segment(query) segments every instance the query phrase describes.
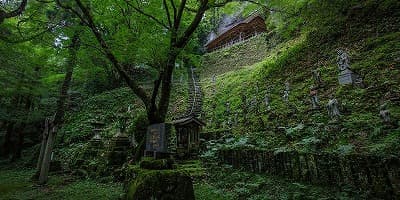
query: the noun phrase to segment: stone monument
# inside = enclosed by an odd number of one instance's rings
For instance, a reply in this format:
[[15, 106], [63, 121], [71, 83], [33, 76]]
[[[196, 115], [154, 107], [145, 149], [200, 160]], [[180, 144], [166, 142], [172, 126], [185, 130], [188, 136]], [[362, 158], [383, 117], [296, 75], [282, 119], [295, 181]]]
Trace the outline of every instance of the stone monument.
[[337, 62], [339, 71], [339, 75], [338, 80], [339, 80], [339, 84], [343, 85], [350, 84], [357, 84], [361, 86], [363, 85], [361, 77], [357, 74], [353, 72], [350, 68], [350, 62], [348, 54], [344, 51], [340, 49], [338, 50], [337, 51]]
[[165, 123], [161, 123], [157, 124], [153, 124], [149, 126], [148, 125], [146, 136], [146, 146], [145, 155], [148, 156], [152, 156], [156, 158], [161, 157], [166, 154], [168, 154], [168, 138], [170, 134], [171, 130], [171, 124]]

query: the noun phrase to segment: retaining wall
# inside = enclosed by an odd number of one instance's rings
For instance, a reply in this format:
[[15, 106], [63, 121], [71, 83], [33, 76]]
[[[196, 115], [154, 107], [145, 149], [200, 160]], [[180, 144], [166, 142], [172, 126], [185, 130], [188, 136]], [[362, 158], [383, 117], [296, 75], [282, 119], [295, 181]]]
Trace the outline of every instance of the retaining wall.
[[367, 192], [371, 196], [387, 199], [400, 199], [400, 161], [398, 157], [387, 157], [372, 155], [361, 155], [357, 154], [347, 155], [340, 155], [329, 153], [311, 154], [313, 153], [282, 152], [276, 153], [272, 151], [260, 150], [229, 150], [219, 150], [219, 158], [223, 163], [232, 165], [233, 167], [259, 173], [265, 173], [273, 175], [286, 177], [297, 181], [301, 181], [316, 184], [330, 186], [334, 185], [340, 187], [347, 186], [351, 186], [360, 191]]

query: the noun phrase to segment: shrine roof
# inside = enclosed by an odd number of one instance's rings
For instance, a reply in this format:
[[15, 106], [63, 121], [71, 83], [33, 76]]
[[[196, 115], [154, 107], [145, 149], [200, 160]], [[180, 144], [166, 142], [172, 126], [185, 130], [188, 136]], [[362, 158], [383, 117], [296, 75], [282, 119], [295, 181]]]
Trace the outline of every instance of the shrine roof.
[[172, 124], [175, 125], [180, 125], [180, 126], [189, 124], [191, 123], [195, 123], [199, 125], [200, 126], [205, 126], [206, 124], [199, 119], [193, 116], [188, 116], [190, 117], [186, 117], [172, 121]]

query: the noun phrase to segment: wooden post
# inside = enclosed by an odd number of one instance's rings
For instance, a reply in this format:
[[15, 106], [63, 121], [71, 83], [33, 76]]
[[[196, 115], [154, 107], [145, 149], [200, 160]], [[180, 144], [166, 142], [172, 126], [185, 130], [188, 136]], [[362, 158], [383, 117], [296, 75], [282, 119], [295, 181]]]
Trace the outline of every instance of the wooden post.
[[36, 167], [37, 169], [37, 173], [41, 173], [40, 172], [43, 160], [45, 150], [47, 142], [49, 130], [49, 120], [47, 117], [45, 121], [45, 127], [42, 136], [42, 140], [41, 145], [40, 152], [37, 165]]
[[51, 156], [55, 139], [56, 133], [56, 127], [53, 127], [52, 130], [49, 131], [46, 147], [43, 157], [42, 166], [40, 172], [39, 180], [39, 184], [43, 184], [47, 182], [48, 178], [48, 174], [50, 166]]

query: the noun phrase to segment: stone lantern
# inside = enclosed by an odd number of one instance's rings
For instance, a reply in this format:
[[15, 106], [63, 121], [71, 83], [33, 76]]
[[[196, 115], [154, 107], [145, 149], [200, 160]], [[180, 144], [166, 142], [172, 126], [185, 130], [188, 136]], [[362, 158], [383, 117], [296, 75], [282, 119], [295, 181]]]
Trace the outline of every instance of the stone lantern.
[[102, 139], [100, 135], [100, 133], [105, 125], [103, 122], [98, 121], [95, 121], [91, 122], [91, 124], [93, 127], [92, 131], [94, 135], [91, 139], [90, 141], [90, 145], [93, 147], [102, 147], [103, 145]]
[[126, 124], [128, 117], [124, 115], [119, 116], [120, 120], [119, 121], [119, 128], [118, 128], [116, 133], [112, 138], [110, 144], [110, 150], [108, 158], [109, 160], [109, 164], [112, 165], [122, 165], [126, 160], [128, 155], [128, 151], [130, 146], [130, 142], [128, 137], [125, 132], [126, 130]]

